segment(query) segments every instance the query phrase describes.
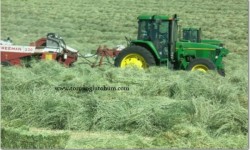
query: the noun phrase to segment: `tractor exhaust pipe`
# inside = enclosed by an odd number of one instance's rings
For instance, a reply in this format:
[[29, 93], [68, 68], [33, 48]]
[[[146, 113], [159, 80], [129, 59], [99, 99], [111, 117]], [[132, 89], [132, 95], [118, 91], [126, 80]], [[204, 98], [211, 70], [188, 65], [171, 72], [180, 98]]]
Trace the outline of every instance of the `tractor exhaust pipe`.
[[167, 63], [168, 68], [172, 70], [173, 68], [174, 70], [174, 61], [175, 63], [174, 55], [176, 47], [176, 43], [178, 31], [177, 20], [178, 20], [177, 18], [177, 14], [174, 14], [172, 19], [171, 20], [171, 26], [170, 35], [169, 39], [170, 37], [169, 43], [170, 41], [169, 46], [169, 52], [168, 59], [169, 57], [168, 61], [168, 65]]
[[201, 42], [201, 36], [202, 32], [201, 28], [199, 28], [198, 33], [198, 42]]

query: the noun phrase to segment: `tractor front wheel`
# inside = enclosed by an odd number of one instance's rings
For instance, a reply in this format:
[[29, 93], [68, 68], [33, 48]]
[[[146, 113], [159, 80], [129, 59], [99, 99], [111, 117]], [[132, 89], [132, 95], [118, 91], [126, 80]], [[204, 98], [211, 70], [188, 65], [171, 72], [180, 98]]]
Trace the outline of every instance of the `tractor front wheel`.
[[115, 62], [115, 66], [118, 67], [124, 68], [125, 67], [131, 66], [135, 66], [139, 68], [147, 68], [150, 66], [154, 66], [156, 63], [154, 57], [146, 48], [139, 46], [130, 46], [120, 52], [118, 56], [116, 57]]
[[210, 60], [208, 59], [198, 58], [193, 60], [189, 63], [189, 64], [187, 68], [187, 70], [194, 71], [198, 70], [197, 71], [205, 72], [205, 73], [209, 70], [215, 70], [216, 67], [214, 63]]
[[225, 70], [223, 69], [217, 69], [217, 71], [221, 76], [225, 77]]

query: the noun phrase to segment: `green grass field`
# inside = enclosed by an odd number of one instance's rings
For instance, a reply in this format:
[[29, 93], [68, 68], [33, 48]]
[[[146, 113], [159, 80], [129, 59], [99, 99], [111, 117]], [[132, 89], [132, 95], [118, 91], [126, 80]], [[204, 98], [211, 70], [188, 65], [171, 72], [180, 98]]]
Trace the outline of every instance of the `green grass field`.
[[[24, 125], [29, 127], [34, 132], [58, 132], [65, 131], [71, 135], [65, 148], [73, 149], [78, 148], [248, 148], [248, 24], [248, 4], [246, 0], [235, 1], [231, 0], [212, 0], [208, 1], [202, 0], [179, 1], [169, 0], [125, 0], [121, 1], [115, 0], [52, 0], [2, 0], [1, 5], [1, 39], [11, 37], [16, 45], [27, 45], [50, 32], [55, 32], [62, 36], [68, 45], [79, 50], [83, 55], [95, 49], [100, 45], [111, 47], [121, 44], [126, 45], [124, 36], [136, 38], [137, 24], [136, 17], [140, 14], [157, 14], [172, 15], [176, 12], [180, 18], [180, 24], [184, 27], [201, 27], [203, 31], [203, 38], [219, 39], [225, 43], [225, 47], [230, 50], [230, 54], [224, 58], [226, 73], [226, 77], [221, 77], [215, 72], [204, 73], [181, 71], [171, 71], [164, 67], [152, 67], [146, 70], [139, 70], [131, 68], [121, 69], [108, 65], [98, 68], [92, 68], [83, 60], [79, 59], [73, 68], [66, 68], [55, 62], [44, 61], [32, 63], [32, 68], [16, 67], [1, 67], [1, 122], [3, 126], [19, 128]], [[129, 87], [129, 91], [96, 91], [90, 92], [68, 91], [56, 91], [54, 87], [61, 86], [72, 87], [87, 86], [104, 86]]]

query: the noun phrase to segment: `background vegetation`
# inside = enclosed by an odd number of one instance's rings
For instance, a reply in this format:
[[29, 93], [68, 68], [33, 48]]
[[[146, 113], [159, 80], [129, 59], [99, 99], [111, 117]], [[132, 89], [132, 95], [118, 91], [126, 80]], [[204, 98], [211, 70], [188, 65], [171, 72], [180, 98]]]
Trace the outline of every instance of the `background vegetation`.
[[[136, 17], [141, 13], [171, 15], [175, 13], [179, 14], [181, 26], [203, 27], [203, 37], [223, 40], [226, 46], [231, 52], [224, 60], [226, 67], [226, 78], [222, 77], [214, 72], [203, 74], [198, 72], [170, 71], [164, 67], [155, 67], [145, 70], [139, 70], [131, 68], [121, 69], [108, 65], [100, 68], [92, 68], [81, 59], [71, 68], [66, 68], [55, 62], [41, 62], [32, 64], [32, 68], [12, 67], [1, 67], [1, 124], [8, 127], [20, 127], [24, 125], [31, 127], [35, 132], [61, 130], [66, 130], [71, 135], [65, 148], [213, 148], [247, 148], [248, 126], [248, 59], [247, 26], [248, 20], [247, 16], [248, 8], [246, 0], [237, 1], [229, 0], [212, 0], [208, 1], [202, 0], [179, 1], [149, 0], [140, 1], [136, 0], [107, 0], [103, 1], [95, 0], [67, 0], [55, 1], [45, 0], [41, 1], [37, 0], [3, 0], [1, 5], [1, 39], [10, 36], [17, 45], [26, 45], [50, 32], [55, 32], [61, 35], [70, 46], [77, 49], [82, 53], [87, 53], [101, 45], [113, 47], [119, 44], [126, 44], [124, 36], [135, 38], [137, 25]], [[67, 91], [56, 91], [53, 87], [60, 86], [94, 86], [128, 86], [130, 91], [97, 91], [89, 92]]]
[[29, 128], [22, 126], [22, 127], [18, 129], [14, 128], [1, 128], [1, 141], [2, 145], [1, 146], [5, 148], [10, 148], [17, 149], [15, 148], [24, 149], [33, 149], [31, 148], [40, 149], [50, 149], [55, 148], [60, 149], [65, 148], [65, 146], [70, 136], [66, 133], [49, 132], [45, 134], [46, 133], [39, 133], [36, 131], [34, 132], [29, 130]]

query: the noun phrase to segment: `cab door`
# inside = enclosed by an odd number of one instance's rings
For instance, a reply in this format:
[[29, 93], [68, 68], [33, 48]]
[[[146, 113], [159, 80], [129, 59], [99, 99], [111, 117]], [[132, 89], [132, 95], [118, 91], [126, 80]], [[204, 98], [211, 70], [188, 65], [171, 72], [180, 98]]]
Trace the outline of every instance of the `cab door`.
[[153, 39], [152, 37], [153, 41], [151, 42], [153, 42], [158, 52], [162, 59], [163, 58], [167, 58], [168, 56], [168, 51], [169, 35], [169, 22], [167, 21], [160, 21], [155, 23], [154, 28], [152, 31]]

